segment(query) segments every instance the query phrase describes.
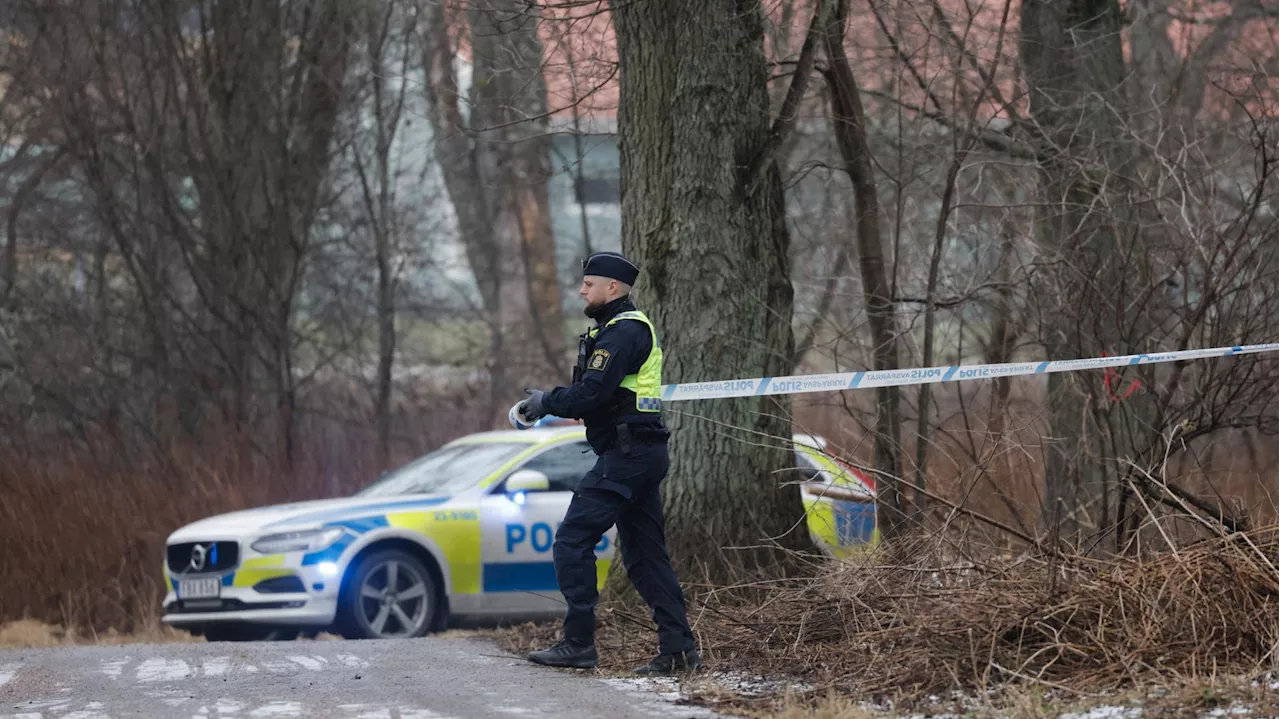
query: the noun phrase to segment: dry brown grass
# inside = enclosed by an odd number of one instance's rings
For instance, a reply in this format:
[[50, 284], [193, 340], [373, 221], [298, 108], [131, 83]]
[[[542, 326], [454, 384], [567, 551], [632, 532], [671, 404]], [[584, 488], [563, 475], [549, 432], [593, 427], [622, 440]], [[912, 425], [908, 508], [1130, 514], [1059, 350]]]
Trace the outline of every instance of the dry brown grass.
[[825, 681], [855, 680], [864, 692], [940, 693], [953, 688], [980, 689], [1011, 682], [1085, 691], [1116, 688], [1166, 676], [1201, 677], [1228, 670], [1247, 672], [1272, 659], [1277, 637], [1276, 529], [1272, 527], [1249, 534], [1203, 542], [1178, 552], [1140, 558], [1100, 560], [1076, 555], [938, 562], [925, 552], [910, 562], [891, 563], [884, 557], [841, 563], [815, 583], [784, 598], [765, 634], [758, 619], [735, 619], [744, 648], [793, 645], [788, 661], [820, 670]]
[[0, 619], [27, 617], [84, 631], [136, 633], [156, 622], [164, 589], [162, 570], [165, 537], [182, 525], [210, 515], [279, 500], [280, 495], [320, 496], [316, 489], [282, 476], [268, 483], [266, 471], [256, 468], [233, 474], [189, 456], [185, 474], [177, 477], [162, 464], [145, 462], [130, 468], [102, 467], [83, 457], [52, 457], [42, 466], [27, 462], [7, 484], [0, 505], [0, 547], [4, 547], [4, 590], [0, 595]]
[[[144, 625], [139, 624], [129, 633], [119, 632], [113, 628], [101, 633], [95, 631], [91, 628], [86, 630], [50, 624], [35, 619], [23, 619], [0, 624], [0, 649], [43, 648], [82, 645], [116, 645], [131, 644], [194, 643], [207, 641], [202, 637], [194, 637], [189, 633], [158, 622]], [[342, 636], [322, 632], [314, 637], [313, 641], [342, 641]], [[473, 633], [451, 631], [437, 635], [443, 637], [474, 636]]]
[[781, 700], [776, 706], [752, 711], [747, 715], [774, 719], [877, 719], [882, 715], [871, 709], [866, 708], [846, 695], [835, 692], [831, 692], [816, 700], [808, 700], [792, 697]]
[[0, 624], [0, 649], [43, 648], [77, 645], [109, 645], [143, 643], [185, 643], [203, 641], [188, 634], [158, 623], [146, 626], [138, 626], [130, 633], [122, 633], [112, 629], [104, 633], [97, 633], [90, 630], [84, 633], [76, 629], [59, 626], [32, 619], [23, 619]]
[[[274, 503], [346, 495], [377, 478], [376, 443], [368, 430], [327, 427], [300, 429], [293, 467], [283, 467], [252, 450], [255, 438], [214, 431], [208, 441], [126, 452], [115, 438], [102, 435], [88, 442], [54, 441], [0, 447], [0, 622], [28, 618], [74, 630], [78, 635], [137, 634], [157, 625], [165, 590], [162, 569], [166, 536], [185, 524], [220, 513]], [[392, 464], [403, 462], [460, 434], [479, 429], [471, 417], [438, 418], [439, 427], [414, 446], [400, 446]]]
[[743, 716], [764, 719], [890, 719], [909, 712], [927, 716], [940, 713], [984, 719], [1057, 719], [1065, 715], [1086, 716], [1093, 710], [1097, 716], [1117, 717], [1134, 716], [1157, 719], [1200, 719], [1217, 711], [1223, 714], [1254, 717], [1277, 716], [1280, 711], [1276, 691], [1247, 677], [1224, 676], [1192, 682], [1173, 682], [1138, 690], [1082, 697], [1060, 697], [1040, 687], [1021, 687], [1004, 692], [994, 701], [978, 700], [971, 697], [961, 701], [922, 703], [911, 702], [874, 705], [835, 690], [806, 694], [798, 693], [776, 696], [754, 706], [739, 703], [730, 707], [716, 707]]
[[[1198, 543], [1156, 556], [1103, 560], [1075, 555], [1044, 556], [1036, 554], [960, 559], [918, 547], [894, 557], [881, 553], [830, 564], [817, 578], [769, 588], [731, 588], [702, 593], [691, 601], [691, 619], [710, 667], [766, 676], [791, 675], [825, 690], [854, 691], [859, 697], [920, 697], [1033, 686], [1067, 696], [1179, 681], [1201, 681], [1225, 674], [1254, 675], [1275, 666], [1278, 612], [1277, 527]], [[653, 650], [654, 635], [644, 609], [613, 604], [602, 609], [599, 642], [605, 672], [645, 659]], [[522, 626], [499, 634], [499, 640], [511, 651], [524, 652], [554, 638], [556, 626]]]

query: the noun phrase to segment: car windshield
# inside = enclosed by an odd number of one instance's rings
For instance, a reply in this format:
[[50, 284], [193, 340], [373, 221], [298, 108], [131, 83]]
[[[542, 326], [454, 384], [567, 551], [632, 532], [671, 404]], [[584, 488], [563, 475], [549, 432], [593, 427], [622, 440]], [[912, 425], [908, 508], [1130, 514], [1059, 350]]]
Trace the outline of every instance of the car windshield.
[[498, 469], [506, 462], [531, 446], [524, 443], [484, 443], [450, 445], [437, 450], [387, 474], [372, 484], [357, 492], [354, 496], [369, 497], [433, 493], [448, 494], [466, 489]]

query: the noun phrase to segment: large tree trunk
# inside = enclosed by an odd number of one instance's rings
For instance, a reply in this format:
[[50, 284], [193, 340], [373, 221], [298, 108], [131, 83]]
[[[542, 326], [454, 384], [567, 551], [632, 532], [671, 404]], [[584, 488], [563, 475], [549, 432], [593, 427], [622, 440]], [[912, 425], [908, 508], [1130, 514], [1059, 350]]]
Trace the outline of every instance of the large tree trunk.
[[[250, 404], [272, 419], [276, 431], [272, 443], [277, 460], [292, 466], [296, 401], [292, 328], [294, 307], [316, 211], [321, 204], [332, 154], [331, 147], [351, 54], [354, 12], [346, 0], [326, 0], [303, 7], [290, 4], [245, 8], [218, 4], [212, 7], [213, 46], [219, 63], [207, 69], [206, 84], [212, 102], [214, 126], [224, 132], [221, 156], [214, 159], [202, 184], [220, 185], [228, 200], [219, 208], [227, 235], [206, 237], [211, 244], [226, 244], [236, 261], [218, 268], [241, 292], [228, 298], [241, 316], [236, 333], [247, 385], [269, 387], [269, 401], [251, 397]], [[293, 63], [280, 63], [277, 35], [292, 39], [297, 55]], [[279, 127], [274, 133], [262, 133], [262, 125]]]
[[[846, 171], [852, 182], [856, 212], [855, 240], [871, 338], [873, 370], [890, 370], [899, 368], [898, 333], [879, 221], [879, 210], [874, 173], [867, 137], [865, 117], [856, 80], [843, 46], [848, 14], [848, 0], [836, 0], [825, 24], [824, 43], [829, 62], [827, 73], [836, 139]], [[875, 463], [882, 537], [888, 541], [898, 532], [904, 520], [901, 498], [900, 425], [899, 411], [900, 393], [897, 387], [876, 388]]]
[[[1051, 271], [1043, 273], [1036, 293], [1042, 314], [1045, 348], [1050, 359], [1067, 359], [1121, 351], [1125, 279], [1119, 276], [1124, 244], [1135, 239], [1102, 190], [1114, 198], [1122, 192], [1127, 150], [1117, 126], [1124, 105], [1120, 89], [1125, 70], [1120, 41], [1121, 12], [1115, 0], [1026, 0], [1022, 7], [1020, 52], [1033, 116], [1046, 160], [1041, 165], [1038, 238]], [[1050, 425], [1042, 519], [1051, 533], [1069, 538], [1087, 526], [1088, 508], [1104, 495], [1106, 469], [1099, 456], [1104, 445], [1088, 401], [1100, 388], [1097, 373], [1075, 372], [1049, 376]]]
[[[792, 301], [782, 187], [776, 163], [758, 160], [770, 137], [761, 8], [720, 0], [706, 4], [675, 0], [615, 3], [620, 67], [619, 121], [624, 251], [642, 267], [636, 299], [658, 324], [665, 354], [667, 382], [785, 375], [793, 362]], [[794, 465], [787, 397], [719, 400], [666, 407], [666, 418], [673, 431], [671, 476], [664, 491], [672, 558], [686, 580], [730, 581], [742, 568], [777, 575], [790, 567], [785, 549], [811, 549], [798, 489], [781, 470]]]

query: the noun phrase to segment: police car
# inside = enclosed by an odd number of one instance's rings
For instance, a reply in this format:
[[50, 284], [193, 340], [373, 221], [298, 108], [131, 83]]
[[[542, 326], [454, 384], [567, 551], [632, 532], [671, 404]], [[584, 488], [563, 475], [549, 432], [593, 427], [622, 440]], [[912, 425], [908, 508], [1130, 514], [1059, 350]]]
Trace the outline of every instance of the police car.
[[[535, 619], [563, 616], [563, 599], [557, 588], [551, 553], [555, 532], [569, 505], [573, 486], [595, 462], [580, 424], [487, 432], [462, 437], [386, 475], [349, 497], [272, 506], [214, 516], [180, 528], [166, 540], [164, 623], [216, 641], [283, 639], [329, 630], [348, 638], [414, 637], [446, 628], [452, 620]], [[821, 438], [795, 435], [796, 460], [806, 474], [804, 497], [810, 532], [829, 553], [840, 555], [878, 541], [872, 480], [825, 454]], [[615, 553], [615, 527], [596, 546], [598, 581], [602, 587]]]

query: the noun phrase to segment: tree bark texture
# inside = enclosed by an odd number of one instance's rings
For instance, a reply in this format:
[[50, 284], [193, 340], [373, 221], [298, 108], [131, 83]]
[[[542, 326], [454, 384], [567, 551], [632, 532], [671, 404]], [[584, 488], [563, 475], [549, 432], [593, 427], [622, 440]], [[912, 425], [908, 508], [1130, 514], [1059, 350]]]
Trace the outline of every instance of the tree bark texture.
[[[1102, 352], [1122, 352], [1126, 319], [1126, 289], [1133, 280], [1122, 275], [1127, 246], [1135, 241], [1136, 228], [1115, 199], [1122, 195], [1131, 153], [1119, 129], [1125, 118], [1122, 85], [1125, 72], [1120, 33], [1122, 16], [1116, 0], [1026, 0], [1022, 6], [1020, 51], [1034, 124], [1045, 160], [1040, 167], [1040, 207], [1036, 227], [1047, 270], [1040, 275], [1036, 292], [1042, 316], [1043, 342], [1050, 359], [1096, 356]], [[1090, 507], [1105, 497], [1106, 474], [1103, 439], [1089, 400], [1100, 391], [1098, 373], [1074, 372], [1049, 377], [1050, 421], [1042, 520], [1051, 533], [1070, 538], [1089, 524]]]
[[[643, 268], [636, 294], [640, 305], [656, 321], [665, 353], [665, 383], [780, 375], [792, 367], [794, 340], [791, 327], [793, 294], [788, 272], [788, 238], [779, 169], [770, 158], [757, 175], [752, 171], [771, 136], [761, 8], [730, 1], [649, 0], [614, 4], [620, 62], [619, 121], [624, 251]], [[776, 575], [788, 569], [786, 549], [811, 549], [798, 489], [781, 470], [793, 466], [789, 401], [785, 398], [745, 398], [668, 405], [664, 414], [673, 431], [671, 476], [663, 485], [672, 557], [683, 579], [731, 581], [742, 569]]]

